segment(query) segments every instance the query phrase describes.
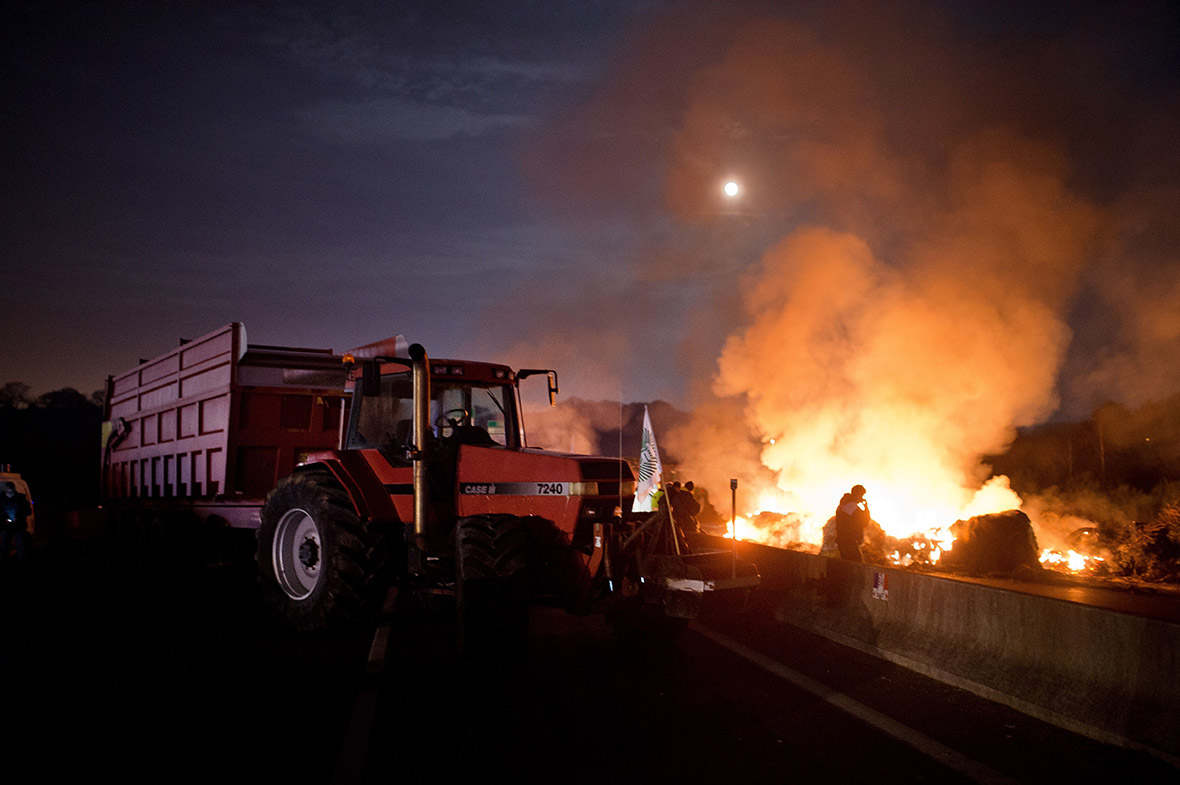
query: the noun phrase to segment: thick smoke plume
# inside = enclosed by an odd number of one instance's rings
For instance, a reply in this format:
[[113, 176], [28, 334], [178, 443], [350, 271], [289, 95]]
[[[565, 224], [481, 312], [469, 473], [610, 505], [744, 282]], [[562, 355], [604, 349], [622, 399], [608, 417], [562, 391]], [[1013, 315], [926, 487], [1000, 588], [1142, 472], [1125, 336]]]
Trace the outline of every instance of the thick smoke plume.
[[[1065, 317], [1102, 225], [1099, 209], [1070, 188], [1068, 163], [1058, 149], [999, 122], [964, 123], [961, 134], [925, 151], [892, 144], [909, 123], [921, 138], [955, 125], [936, 115], [891, 114], [872, 60], [821, 42], [806, 27], [764, 20], [739, 30], [726, 56], [699, 75], [675, 144], [675, 164], [669, 177], [669, 202], [691, 212], [681, 194], [709, 194], [705, 170], [721, 171], [735, 128], [758, 141], [758, 187], [790, 195], [767, 201], [798, 216], [794, 226], [742, 277], [743, 321], [729, 336], [720, 355], [714, 393], [745, 398], [745, 418], [762, 439], [761, 462], [776, 474], [777, 507], [806, 512], [828, 511], [851, 484], [861, 482], [878, 492], [878, 518], [899, 533], [950, 522], [965, 509], [989, 472], [978, 457], [1004, 448], [1018, 426], [1043, 420], [1058, 408], [1055, 385], [1071, 336]], [[696, 473], [721, 479], [711, 456], [698, 456]], [[1012, 507], [1020, 501], [1002, 493], [993, 503]]]
[[1054, 385], [1070, 337], [1063, 310], [1098, 224], [1093, 209], [1069, 193], [1048, 163], [1029, 169], [1030, 152], [1015, 139], [969, 140], [955, 155], [937, 188], [946, 196], [945, 209], [930, 213], [893, 249], [893, 264], [880, 259], [870, 241], [854, 233], [813, 226], [797, 229], [768, 251], [744, 284], [747, 325], [729, 338], [720, 357], [715, 392], [747, 397], [747, 415], [765, 439], [762, 462], [778, 474], [778, 487], [803, 496], [804, 510], [824, 509], [855, 481], [889, 490], [904, 509], [961, 510], [987, 473], [978, 456], [1004, 449], [1016, 425], [1038, 422], [1056, 409]]

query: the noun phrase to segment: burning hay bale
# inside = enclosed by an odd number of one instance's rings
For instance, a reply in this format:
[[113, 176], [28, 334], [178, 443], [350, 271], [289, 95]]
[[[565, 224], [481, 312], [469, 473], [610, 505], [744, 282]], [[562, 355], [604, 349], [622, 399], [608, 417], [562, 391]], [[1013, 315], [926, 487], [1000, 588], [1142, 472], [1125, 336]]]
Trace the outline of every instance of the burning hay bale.
[[[867, 563], [885, 565], [890, 564], [887, 554], [895, 548], [894, 538], [889, 537], [879, 523], [871, 519], [865, 529], [861, 548], [862, 560]], [[836, 519], [834, 515], [827, 520], [822, 529], [822, 543], [819, 553], [824, 556], [839, 557], [839, 549], [836, 537]]]
[[810, 552], [815, 552], [815, 546], [809, 543], [806, 518], [795, 513], [782, 513], [762, 511], [748, 519], [747, 524], [756, 534], [754, 538], [773, 547]]
[[942, 544], [923, 533], [916, 533], [907, 537], [901, 538], [886, 538], [886, 545], [891, 548], [889, 559], [890, 564], [903, 567], [911, 567], [915, 569], [932, 568], [936, 565], [942, 553]]
[[948, 569], [976, 574], [1013, 573], [1023, 569], [1040, 570], [1039, 551], [1030, 519], [1023, 511], [1010, 510], [1006, 512], [982, 515], [954, 523], [950, 528], [955, 537], [954, 548], [942, 555], [940, 566]]

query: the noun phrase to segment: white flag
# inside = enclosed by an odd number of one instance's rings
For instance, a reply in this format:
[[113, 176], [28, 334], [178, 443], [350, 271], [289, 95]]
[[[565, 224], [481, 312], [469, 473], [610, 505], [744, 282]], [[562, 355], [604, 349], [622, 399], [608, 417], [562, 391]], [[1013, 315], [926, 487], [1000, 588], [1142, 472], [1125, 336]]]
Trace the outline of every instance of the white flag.
[[654, 498], [662, 484], [662, 466], [647, 406], [645, 406], [639, 469], [639, 476], [632, 511], [652, 511], [655, 507]]

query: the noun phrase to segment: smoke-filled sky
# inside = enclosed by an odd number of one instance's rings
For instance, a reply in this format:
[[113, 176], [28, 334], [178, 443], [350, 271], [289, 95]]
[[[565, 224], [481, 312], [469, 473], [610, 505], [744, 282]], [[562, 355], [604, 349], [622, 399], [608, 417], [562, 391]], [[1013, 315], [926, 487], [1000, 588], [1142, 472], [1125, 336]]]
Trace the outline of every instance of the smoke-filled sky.
[[[97, 390], [106, 376], [231, 321], [243, 321], [253, 342], [344, 349], [401, 332], [438, 356], [475, 356], [561, 370], [563, 394], [638, 401], [660, 398], [704, 411], [743, 412], [755, 436], [861, 455], [903, 423], [918, 452], [938, 443], [936, 460], [958, 465], [1002, 444], [1014, 425], [1085, 415], [1108, 398], [1132, 405], [1180, 391], [1180, 12], [1174, 3], [996, 2], [807, 3], [590, 0], [486, 3], [433, 1], [385, 3], [18, 2], [4, 8], [0, 319], [4, 326], [0, 381], [24, 381], [38, 393], [64, 386]], [[794, 459], [781, 447], [761, 457], [776, 472]], [[719, 188], [730, 177], [744, 188], [732, 201]]]

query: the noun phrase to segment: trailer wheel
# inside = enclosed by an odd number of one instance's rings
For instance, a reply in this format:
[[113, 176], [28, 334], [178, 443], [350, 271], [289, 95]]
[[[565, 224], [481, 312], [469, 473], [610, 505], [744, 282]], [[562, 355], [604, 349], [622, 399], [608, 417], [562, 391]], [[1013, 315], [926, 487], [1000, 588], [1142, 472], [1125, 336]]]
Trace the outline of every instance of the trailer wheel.
[[124, 573], [133, 573], [141, 571], [146, 563], [144, 544], [146, 537], [141, 516], [132, 510], [114, 510], [109, 512], [107, 525], [108, 543], [115, 565]]
[[316, 629], [362, 620], [377, 598], [379, 538], [373, 526], [361, 521], [345, 491], [328, 470], [312, 468], [286, 477], [271, 491], [261, 512], [257, 556], [263, 588], [269, 599], [297, 629]]
[[459, 650], [469, 653], [511, 655], [522, 654], [527, 642], [529, 602], [525, 528], [521, 518], [504, 514], [485, 514], [460, 519], [456, 526], [456, 589], [457, 635]]

